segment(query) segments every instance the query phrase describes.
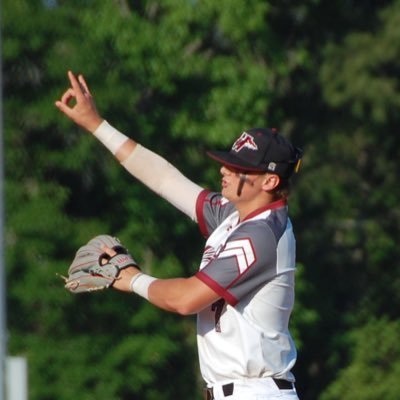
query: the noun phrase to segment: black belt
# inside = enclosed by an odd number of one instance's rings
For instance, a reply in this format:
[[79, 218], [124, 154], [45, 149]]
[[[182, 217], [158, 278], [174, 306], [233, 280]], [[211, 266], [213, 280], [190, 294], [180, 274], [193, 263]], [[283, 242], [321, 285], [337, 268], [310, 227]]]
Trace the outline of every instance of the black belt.
[[286, 390], [293, 389], [293, 383], [283, 379], [278, 379], [272, 378], [280, 390]]
[[[234, 387], [234, 383], [227, 383], [229, 384], [222, 385], [222, 390], [225, 397], [227, 396], [231, 396], [233, 393]], [[210, 388], [205, 388], [205, 400], [214, 400], [213, 388], [212, 387]]]
[[[293, 389], [293, 383], [283, 379], [278, 379], [272, 378], [275, 383], [280, 390], [286, 390]], [[233, 394], [234, 388], [234, 383], [227, 383], [229, 384], [222, 385], [222, 390], [225, 397], [230, 396]], [[214, 388], [205, 388], [205, 400], [214, 400], [213, 389]]]

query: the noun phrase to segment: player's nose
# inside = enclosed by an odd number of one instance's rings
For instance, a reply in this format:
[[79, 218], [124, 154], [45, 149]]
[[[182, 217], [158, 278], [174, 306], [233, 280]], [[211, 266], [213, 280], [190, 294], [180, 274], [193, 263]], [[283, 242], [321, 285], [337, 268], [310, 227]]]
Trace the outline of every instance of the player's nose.
[[229, 174], [230, 172], [231, 174], [230, 168], [229, 170], [226, 166], [222, 165], [220, 169], [221, 176], [222, 175], [224, 176]]

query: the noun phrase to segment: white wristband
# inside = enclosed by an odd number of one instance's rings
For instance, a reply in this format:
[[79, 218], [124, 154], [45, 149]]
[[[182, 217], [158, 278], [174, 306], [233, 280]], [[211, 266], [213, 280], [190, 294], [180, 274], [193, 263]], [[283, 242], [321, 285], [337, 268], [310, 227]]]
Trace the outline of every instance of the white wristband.
[[132, 278], [130, 283], [130, 287], [132, 291], [133, 292], [148, 300], [149, 298], [148, 293], [149, 287], [151, 283], [158, 279], [142, 273], [138, 273]]
[[120, 132], [109, 124], [105, 119], [97, 128], [93, 133], [93, 134], [104, 146], [110, 150], [114, 156], [118, 150], [122, 145], [125, 141], [129, 139], [127, 136]]

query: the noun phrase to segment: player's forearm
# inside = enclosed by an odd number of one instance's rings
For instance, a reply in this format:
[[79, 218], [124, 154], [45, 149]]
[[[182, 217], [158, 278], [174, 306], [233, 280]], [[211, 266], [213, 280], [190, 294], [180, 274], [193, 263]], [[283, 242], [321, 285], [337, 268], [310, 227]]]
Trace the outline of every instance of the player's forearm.
[[203, 189], [199, 186], [187, 178], [175, 167], [162, 157], [146, 148], [138, 144], [134, 151], [121, 163], [124, 168], [153, 191], [190, 217], [192, 220], [196, 221], [196, 203], [198, 196]]
[[137, 143], [114, 128], [105, 121], [103, 121], [93, 134], [106, 146], [121, 163], [126, 170], [150, 189], [165, 199], [196, 222], [196, 203], [198, 195], [203, 189], [187, 178], [175, 167], [162, 157]]
[[175, 278], [173, 279], [165, 279], [167, 280], [158, 279], [151, 284], [148, 291], [149, 301], [154, 305], [164, 310], [184, 315], [188, 315], [195, 314], [205, 307], [205, 305], [200, 303], [195, 294], [191, 290], [191, 286], [190, 278]]
[[131, 267], [121, 270], [120, 275], [113, 285], [114, 289], [126, 292], [133, 292], [143, 297], [156, 306], [164, 310], [184, 315], [189, 315], [197, 313], [218, 299], [218, 295], [198, 279], [194, 276], [187, 278], [157, 279], [148, 275], [144, 274], [134, 267]]
[[128, 158], [135, 148], [137, 143], [113, 127], [107, 122], [107, 121], [103, 120], [96, 128], [92, 133], [117, 159], [118, 161], [123, 162], [127, 158]]
[[[163, 280], [153, 278], [141, 273], [136, 267], [130, 267], [121, 271], [119, 277], [113, 285], [115, 289], [126, 292], [135, 292], [145, 298], [153, 304], [158, 307], [171, 312], [175, 312], [181, 314], [190, 314], [192, 310], [187, 310], [186, 303], [182, 295], [186, 292], [185, 287], [185, 283], [188, 279], [180, 278]], [[146, 281], [149, 277], [151, 281]], [[142, 281], [144, 277], [145, 281], [143, 283]]]
[[137, 143], [131, 139], [126, 140], [123, 144], [118, 150], [115, 155], [116, 159], [121, 163], [123, 163], [132, 153], [135, 149], [137, 145]]

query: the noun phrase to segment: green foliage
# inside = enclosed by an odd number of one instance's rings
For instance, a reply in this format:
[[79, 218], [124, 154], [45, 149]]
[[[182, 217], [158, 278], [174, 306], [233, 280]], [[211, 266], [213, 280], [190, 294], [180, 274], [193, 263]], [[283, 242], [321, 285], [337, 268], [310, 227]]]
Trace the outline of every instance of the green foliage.
[[[398, 375], [400, 372], [400, 348], [398, 342], [398, 333], [400, 328], [399, 321], [391, 322], [384, 318], [380, 319], [373, 319], [360, 329], [356, 329], [353, 333], [351, 342], [354, 346], [352, 350], [351, 364], [340, 371], [336, 380], [328, 389], [325, 394], [321, 396], [321, 400], [349, 399], [354, 400], [370, 400], [381, 399], [394, 400], [398, 398], [398, 394], [400, 390], [400, 384], [398, 380]], [[352, 382], [351, 386], [348, 382]]]
[[302, 2], [250, 0], [194, 1], [5, 0], [2, 9], [6, 230], [5, 234], [9, 339], [9, 353], [26, 355], [29, 363], [30, 399], [165, 399], [200, 398], [200, 381], [197, 363], [194, 319], [161, 312], [141, 299], [112, 291], [75, 297], [64, 291], [58, 273], [64, 274], [77, 248], [95, 234], [110, 233], [119, 236], [147, 272], [160, 277], [187, 276], [196, 272], [203, 243], [196, 226], [129, 176], [100, 145], [61, 115], [53, 105], [67, 87], [66, 70], [85, 73], [102, 115], [121, 130], [167, 158], [197, 183], [218, 190], [219, 168], [204, 156], [206, 148], [227, 146], [243, 129], [258, 125], [276, 126], [305, 150], [303, 168], [295, 184], [290, 206], [298, 242], [297, 301], [291, 328], [300, 352], [295, 371], [302, 400], [349, 398], [395, 398], [399, 356], [396, 345], [400, 301], [398, 263], [399, 214], [397, 180], [399, 169], [398, 109], [399, 103], [399, 1], [363, 2], [307, 0]]
[[400, 21], [399, 2], [393, 2], [393, 5], [383, 10], [380, 14], [377, 24], [378, 28], [373, 31], [362, 31], [351, 33], [345, 38], [344, 43], [339, 45], [331, 43], [326, 47], [326, 57], [327, 61], [321, 69], [321, 77], [324, 83], [324, 91], [327, 101], [334, 106], [344, 106], [349, 107], [351, 113], [360, 119], [367, 118], [378, 124], [385, 123], [397, 113], [400, 102], [400, 97], [398, 89], [398, 75], [399, 71], [398, 60], [400, 53], [399, 39], [400, 35], [398, 27]]

